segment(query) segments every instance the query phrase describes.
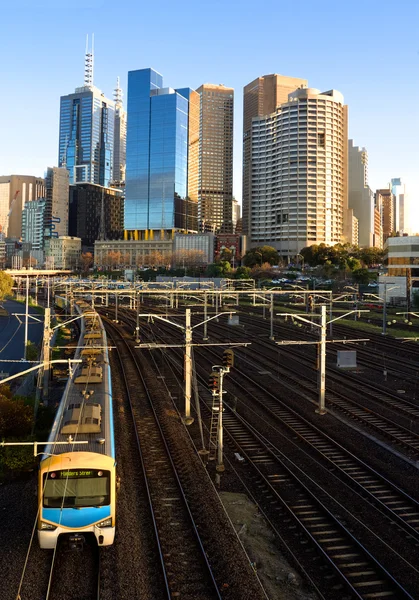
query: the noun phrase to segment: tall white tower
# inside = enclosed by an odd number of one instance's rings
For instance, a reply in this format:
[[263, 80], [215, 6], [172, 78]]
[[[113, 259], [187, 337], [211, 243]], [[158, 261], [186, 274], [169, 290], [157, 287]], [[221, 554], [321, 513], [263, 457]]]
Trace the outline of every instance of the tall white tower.
[[113, 175], [114, 183], [125, 181], [126, 159], [126, 137], [127, 115], [123, 107], [123, 93], [120, 84], [120, 80], [117, 76], [117, 84], [114, 90], [115, 113], [114, 130], [114, 141], [113, 164]]

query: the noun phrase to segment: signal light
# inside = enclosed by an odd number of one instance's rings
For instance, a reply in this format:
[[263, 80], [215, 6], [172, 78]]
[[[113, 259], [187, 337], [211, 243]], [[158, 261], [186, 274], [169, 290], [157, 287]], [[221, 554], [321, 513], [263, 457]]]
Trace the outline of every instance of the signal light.
[[314, 299], [312, 295], [309, 295], [308, 298], [308, 306], [309, 312], [313, 312], [314, 306]]
[[229, 369], [233, 367], [234, 363], [234, 353], [232, 349], [226, 349], [225, 351], [224, 349], [222, 361], [224, 367]]
[[213, 371], [210, 376], [208, 382], [209, 389], [215, 394], [219, 390], [220, 386], [220, 374], [217, 372]]

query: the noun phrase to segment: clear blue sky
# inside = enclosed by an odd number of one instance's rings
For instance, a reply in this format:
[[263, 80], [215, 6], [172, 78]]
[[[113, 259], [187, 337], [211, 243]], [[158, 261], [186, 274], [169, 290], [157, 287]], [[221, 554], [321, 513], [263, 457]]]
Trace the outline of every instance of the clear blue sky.
[[201, 2], [160, 0], [145, 3], [134, 0], [70, 0], [67, 4], [54, 0], [1, 0], [2, 30], [0, 44], [2, 89], [0, 103], [0, 175], [13, 173], [43, 175], [46, 168], [57, 164], [59, 96], [71, 93], [83, 82], [86, 33], [95, 33], [95, 84], [110, 98], [118, 75], [125, 93], [128, 70], [152, 67], [161, 73], [167, 86], [196, 88], [204, 82], [221, 83], [235, 88], [235, 162], [234, 193], [241, 201], [241, 161], [242, 87], [258, 76], [273, 73], [306, 78], [310, 86], [324, 90], [334, 88], [342, 92], [349, 107], [349, 135], [357, 145], [366, 147], [369, 154], [369, 182], [372, 188], [385, 187], [392, 177], [402, 177], [407, 184], [414, 215], [413, 228], [419, 232], [419, 40], [418, 36], [419, 4], [416, 0], [401, 0], [396, 3], [385, 0], [353, 0], [349, 2], [302, 0], [298, 2], [232, 0]]

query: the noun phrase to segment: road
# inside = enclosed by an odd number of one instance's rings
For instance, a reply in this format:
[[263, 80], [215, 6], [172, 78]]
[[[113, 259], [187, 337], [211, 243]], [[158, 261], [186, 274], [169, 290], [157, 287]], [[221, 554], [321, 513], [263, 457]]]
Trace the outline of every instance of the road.
[[[31, 365], [27, 363], [11, 363], [3, 362], [6, 360], [20, 360], [23, 356], [24, 346], [25, 316], [14, 317], [12, 313], [20, 313], [20, 315], [25, 312], [25, 305], [14, 301], [9, 300], [2, 303], [9, 316], [0, 316], [0, 371], [7, 373], [11, 375], [30, 367]], [[43, 330], [43, 315], [36, 311], [33, 307], [29, 307], [29, 313], [42, 321], [40, 323], [29, 318], [28, 333], [28, 339], [35, 344], [39, 344], [42, 338]]]

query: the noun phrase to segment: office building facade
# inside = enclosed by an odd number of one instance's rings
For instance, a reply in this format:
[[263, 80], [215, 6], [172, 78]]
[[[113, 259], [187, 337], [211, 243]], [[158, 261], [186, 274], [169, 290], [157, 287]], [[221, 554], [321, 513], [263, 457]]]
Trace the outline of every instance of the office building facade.
[[353, 140], [349, 140], [348, 149], [348, 203], [349, 209], [353, 209], [354, 214], [358, 221], [358, 245], [365, 247], [374, 246], [374, 224], [375, 220], [374, 207], [374, 195], [368, 184], [368, 154], [365, 148], [354, 146]]
[[76, 88], [74, 93], [61, 97], [60, 106], [59, 149], [58, 165], [68, 170], [70, 184], [84, 182], [108, 186], [112, 178], [114, 134], [114, 103], [105, 97], [99, 89], [92, 85]]
[[116, 182], [119, 185], [125, 181], [126, 159], [126, 138], [127, 114], [123, 107], [122, 96], [122, 90], [119, 83], [119, 77], [117, 80], [117, 86], [114, 91], [115, 114], [114, 129], [113, 171], [112, 175], [113, 181], [113, 186]]
[[289, 100], [269, 116], [253, 118], [251, 136], [252, 144], [251, 155], [252, 175], [250, 192], [251, 210], [248, 216], [251, 245], [273, 245], [282, 256], [292, 259], [306, 246], [323, 243], [331, 245], [344, 241], [348, 236], [345, 232], [348, 219], [348, 192], [347, 187], [348, 165], [347, 111], [342, 94], [334, 90], [323, 92], [311, 88], [297, 89], [289, 95]]
[[252, 120], [254, 117], [265, 116], [274, 112], [284, 103], [288, 102], [288, 95], [297, 89], [307, 87], [308, 82], [304, 79], [289, 77], [276, 74], [272, 74], [259, 77], [244, 87], [243, 106], [243, 187], [242, 210], [242, 230], [244, 235], [250, 234], [250, 216], [252, 176], [252, 166], [251, 162], [252, 146]]
[[57, 238], [49, 238], [45, 240], [45, 254], [46, 262], [50, 268], [67, 270], [70, 269], [75, 269], [80, 267], [81, 247], [81, 239], [71, 236], [62, 236]]
[[46, 201], [45, 218], [45, 237], [55, 237], [68, 235], [68, 221], [69, 199], [69, 174], [66, 168], [52, 167], [48, 167], [45, 178], [45, 197]]
[[0, 222], [1, 232], [7, 237], [20, 239], [22, 234], [22, 212], [26, 203], [45, 197], [45, 182], [43, 178], [39, 178], [32, 176], [16, 175], [0, 176]]
[[204, 84], [196, 90], [200, 97], [199, 150], [198, 213], [199, 228], [201, 232], [208, 232], [217, 233], [221, 231], [231, 233], [233, 229], [232, 204], [233, 178], [233, 131], [234, 109], [234, 90], [222, 85]]
[[392, 178], [391, 181], [390, 186], [394, 199], [394, 225], [395, 231], [401, 234], [409, 233], [409, 218], [407, 198], [405, 188], [405, 186], [400, 178]]
[[179, 89], [163, 88], [163, 77], [151, 68], [128, 72], [128, 104], [127, 149], [124, 226], [126, 239], [170, 239], [175, 231], [198, 231], [197, 210], [198, 192], [199, 126], [199, 94], [188, 88]]
[[380, 207], [383, 239], [383, 243], [385, 243], [388, 237], [392, 236], [396, 232], [395, 227], [395, 202], [393, 194], [390, 187], [377, 190], [375, 196], [376, 196], [375, 201], [376, 205]]
[[123, 238], [123, 194], [121, 190], [108, 188], [96, 185], [84, 183], [70, 185], [69, 204], [69, 236], [80, 238], [83, 251], [93, 251], [95, 241], [100, 239], [105, 240], [117, 240]]

